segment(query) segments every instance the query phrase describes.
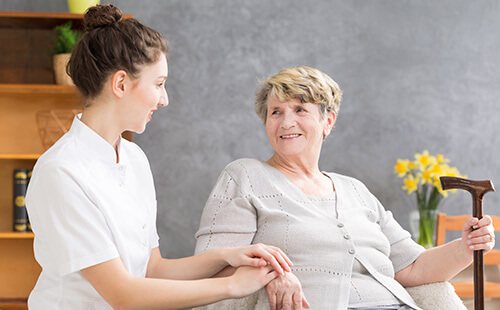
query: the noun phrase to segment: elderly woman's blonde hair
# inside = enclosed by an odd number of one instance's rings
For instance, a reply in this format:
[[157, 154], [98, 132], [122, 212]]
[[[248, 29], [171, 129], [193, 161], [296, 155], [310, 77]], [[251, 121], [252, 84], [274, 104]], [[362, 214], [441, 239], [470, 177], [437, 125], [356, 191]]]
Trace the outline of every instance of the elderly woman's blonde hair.
[[342, 97], [342, 92], [337, 83], [327, 75], [319, 70], [311, 67], [300, 66], [284, 69], [277, 74], [261, 82], [256, 94], [255, 103], [255, 111], [265, 125], [267, 117], [267, 100], [272, 95], [280, 101], [284, 102], [296, 99], [303, 103], [309, 103], [318, 104], [320, 109], [320, 113], [323, 118], [330, 112], [334, 112], [336, 116], [339, 110]]

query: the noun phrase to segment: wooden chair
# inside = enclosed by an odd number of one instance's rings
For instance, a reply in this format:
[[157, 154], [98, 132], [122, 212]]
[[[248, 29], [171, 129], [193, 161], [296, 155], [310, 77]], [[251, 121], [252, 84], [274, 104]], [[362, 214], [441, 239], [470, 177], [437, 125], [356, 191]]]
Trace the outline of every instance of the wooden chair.
[[[471, 215], [448, 216], [443, 213], [439, 213], [438, 215], [436, 227], [436, 246], [441, 245], [445, 243], [446, 231], [461, 231], [465, 220]], [[453, 285], [458, 296], [462, 298], [474, 298], [474, 286], [472, 277], [470, 282], [458, 282], [450, 283]], [[500, 283], [485, 281], [484, 288], [485, 294], [485, 298], [500, 298]], [[500, 250], [493, 249], [484, 256], [484, 265], [500, 265]], [[500, 231], [500, 216], [491, 216], [495, 225], [496, 222], [495, 231]]]

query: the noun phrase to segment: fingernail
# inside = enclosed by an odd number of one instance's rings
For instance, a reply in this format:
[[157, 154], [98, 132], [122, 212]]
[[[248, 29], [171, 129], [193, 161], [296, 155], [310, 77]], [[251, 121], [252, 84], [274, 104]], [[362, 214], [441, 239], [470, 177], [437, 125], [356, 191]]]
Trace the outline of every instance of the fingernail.
[[469, 249], [474, 249], [474, 246], [469, 246]]
[[468, 238], [472, 238], [472, 235], [470, 234], [469, 233]]

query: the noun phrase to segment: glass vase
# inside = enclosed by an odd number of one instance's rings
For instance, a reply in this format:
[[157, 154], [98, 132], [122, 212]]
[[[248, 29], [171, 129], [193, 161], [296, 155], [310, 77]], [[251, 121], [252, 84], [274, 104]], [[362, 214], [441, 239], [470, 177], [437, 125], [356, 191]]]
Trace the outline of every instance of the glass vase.
[[426, 249], [434, 247], [435, 243], [435, 231], [437, 216], [437, 210], [420, 209], [419, 212], [419, 234], [418, 238], [417, 243], [421, 245]]

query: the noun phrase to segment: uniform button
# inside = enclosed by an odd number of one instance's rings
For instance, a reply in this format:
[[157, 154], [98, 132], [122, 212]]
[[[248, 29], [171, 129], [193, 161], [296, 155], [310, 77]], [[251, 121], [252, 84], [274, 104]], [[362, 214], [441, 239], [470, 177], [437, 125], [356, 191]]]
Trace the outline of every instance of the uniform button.
[[146, 229], [147, 225], [145, 224], [143, 224], [142, 227], [144, 229]]
[[123, 166], [119, 166], [118, 170], [119, 168], [119, 170], [123, 170]]
[[119, 183], [119, 187], [123, 187], [123, 184], [121, 183]]
[[343, 223], [339, 223], [336, 225], [340, 228], [344, 227], [344, 224]]
[[145, 247], [147, 247], [147, 242], [144, 242], [143, 245]]
[[348, 253], [349, 252], [351, 254], [355, 254], [355, 249], [349, 249]]
[[350, 235], [347, 234], [343, 236], [345, 240], [346, 238], [346, 240], [350, 239]]

